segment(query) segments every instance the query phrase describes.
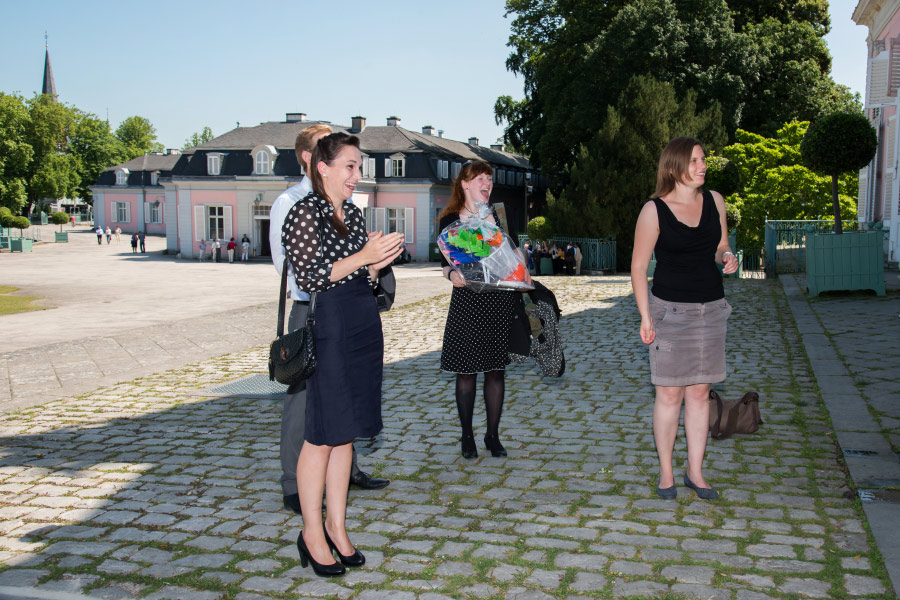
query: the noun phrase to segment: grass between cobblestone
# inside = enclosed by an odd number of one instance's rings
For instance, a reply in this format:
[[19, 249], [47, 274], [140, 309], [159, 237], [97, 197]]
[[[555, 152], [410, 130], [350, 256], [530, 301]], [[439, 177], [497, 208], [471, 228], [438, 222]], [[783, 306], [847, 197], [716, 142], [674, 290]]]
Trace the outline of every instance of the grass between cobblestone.
[[[560, 301], [568, 371], [561, 380], [542, 379], [531, 366], [512, 366], [507, 375], [507, 403], [500, 429], [510, 457], [460, 458], [452, 379], [437, 368], [447, 297], [423, 301], [383, 315], [385, 333], [384, 430], [378, 438], [357, 443], [361, 465], [393, 481], [384, 491], [351, 491], [347, 518], [352, 540], [368, 555], [368, 566], [328, 582], [299, 567], [294, 542], [302, 521], [281, 507], [278, 453], [279, 405], [267, 400], [203, 395], [203, 389], [265, 369], [266, 349], [256, 348], [0, 417], [0, 584], [75, 590], [97, 598], [220, 598], [242, 600], [307, 597], [378, 598], [632, 598], [761, 600], [765, 598], [894, 598], [884, 567], [835, 444], [833, 432], [780, 286], [772, 281], [727, 280], [727, 293], [735, 309], [729, 324], [729, 379], [716, 387], [725, 398], [759, 390], [765, 424], [758, 434], [709, 443], [705, 473], [724, 496], [718, 503], [702, 502], [681, 486], [677, 501], [661, 501], [654, 495], [657, 462], [652, 437], [652, 388], [627, 279], [547, 279]], [[683, 469], [685, 439], [679, 434], [676, 473]], [[483, 411], [477, 409], [475, 426], [483, 429]]]

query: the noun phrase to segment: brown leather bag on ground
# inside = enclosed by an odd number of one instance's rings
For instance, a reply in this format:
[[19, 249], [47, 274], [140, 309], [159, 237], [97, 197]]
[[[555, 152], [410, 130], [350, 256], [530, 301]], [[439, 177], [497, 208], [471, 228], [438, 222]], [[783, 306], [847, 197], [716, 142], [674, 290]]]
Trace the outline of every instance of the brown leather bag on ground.
[[723, 401], [715, 390], [710, 390], [709, 405], [709, 426], [712, 439], [721, 440], [726, 439], [735, 433], [747, 434], [756, 432], [763, 422], [760, 415], [759, 406], [759, 395], [755, 392], [749, 392], [743, 395], [738, 401]]

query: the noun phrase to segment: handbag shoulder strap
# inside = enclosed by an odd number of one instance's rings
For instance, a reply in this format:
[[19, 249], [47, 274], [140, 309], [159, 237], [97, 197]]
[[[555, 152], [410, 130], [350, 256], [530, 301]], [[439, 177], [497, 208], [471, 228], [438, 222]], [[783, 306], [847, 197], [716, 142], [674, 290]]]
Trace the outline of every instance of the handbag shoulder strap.
[[277, 326], [276, 337], [279, 338], [283, 336], [284, 330], [284, 320], [287, 289], [288, 260], [286, 256], [285, 257], [283, 265], [280, 289], [279, 303], [277, 317]]

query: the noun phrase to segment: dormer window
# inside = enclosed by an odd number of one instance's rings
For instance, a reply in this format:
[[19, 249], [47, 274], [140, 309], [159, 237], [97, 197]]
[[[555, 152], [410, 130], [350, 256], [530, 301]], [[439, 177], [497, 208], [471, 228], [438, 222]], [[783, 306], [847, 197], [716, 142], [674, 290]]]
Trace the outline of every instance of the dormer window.
[[207, 170], [209, 176], [217, 176], [221, 174], [221, 171], [223, 155], [222, 153], [209, 153], [207, 156]]
[[116, 171], [116, 185], [122, 186], [127, 185], [127, 181], [129, 173], [129, 171], [127, 168], [123, 168]]
[[363, 179], [374, 179], [376, 175], [375, 174], [375, 159], [370, 157], [366, 154], [362, 154], [361, 157], [362, 162], [361, 169], [361, 175]]
[[277, 150], [272, 145], [256, 146], [250, 153], [253, 158], [254, 170], [254, 175], [271, 175], [273, 172], [273, 165], [275, 158], [278, 154]]
[[405, 177], [405, 156], [401, 153], [397, 153], [385, 159], [385, 177]]
[[150, 182], [152, 186], [154, 186], [158, 185], [159, 173], [159, 171], [152, 171], [150, 175]]

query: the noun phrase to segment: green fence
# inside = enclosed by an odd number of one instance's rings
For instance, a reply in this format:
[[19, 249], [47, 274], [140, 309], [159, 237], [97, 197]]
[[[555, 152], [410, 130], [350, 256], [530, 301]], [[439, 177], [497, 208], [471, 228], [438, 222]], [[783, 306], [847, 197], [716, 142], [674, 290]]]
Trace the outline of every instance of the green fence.
[[0, 235], [7, 238], [14, 239], [20, 238], [29, 239], [33, 241], [41, 241], [41, 230], [38, 228], [30, 228], [22, 230], [14, 228], [0, 228]]
[[[616, 243], [615, 238], [580, 238], [557, 236], [548, 241], [548, 245], [554, 243], [559, 247], [571, 242], [580, 246], [583, 256], [581, 266], [582, 271], [616, 271]], [[524, 248], [524, 243], [532, 243], [527, 235], [519, 235], [519, 247]]]

